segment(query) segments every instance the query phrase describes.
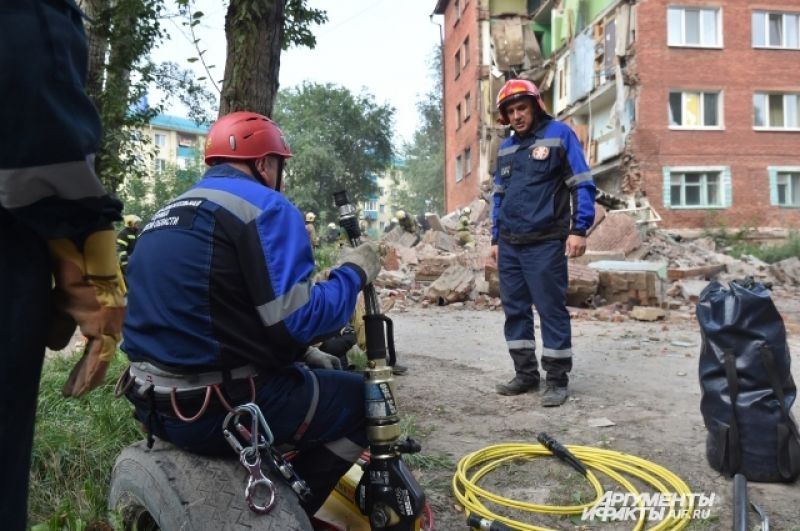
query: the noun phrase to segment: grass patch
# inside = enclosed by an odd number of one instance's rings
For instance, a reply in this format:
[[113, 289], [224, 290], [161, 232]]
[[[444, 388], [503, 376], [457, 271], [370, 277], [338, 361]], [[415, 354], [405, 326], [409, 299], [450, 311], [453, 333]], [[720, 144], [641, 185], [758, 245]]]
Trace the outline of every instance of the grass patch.
[[731, 231], [724, 227], [712, 230], [706, 230], [703, 235], [714, 240], [717, 248], [736, 258], [740, 258], [746, 255], [751, 255], [767, 263], [774, 263], [792, 257], [800, 257], [800, 232], [793, 230], [781, 244], [764, 245], [753, 243], [749, 239], [753, 229], [745, 228]]
[[65, 399], [60, 391], [79, 355], [47, 360], [44, 366], [40, 388], [30, 480], [28, 518], [35, 531], [54, 530], [110, 529], [107, 519], [106, 500], [114, 461], [124, 447], [142, 438], [131, 415], [132, 409], [127, 400], [114, 398], [113, 389], [116, 378], [126, 367], [125, 355], [118, 353], [109, 369], [106, 383], [86, 396], [76, 399]]

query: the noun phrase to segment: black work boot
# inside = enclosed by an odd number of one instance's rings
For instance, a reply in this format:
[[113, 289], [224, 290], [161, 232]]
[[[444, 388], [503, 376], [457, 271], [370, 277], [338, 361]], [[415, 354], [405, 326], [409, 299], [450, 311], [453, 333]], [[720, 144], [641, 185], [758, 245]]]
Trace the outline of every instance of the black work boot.
[[519, 376], [515, 376], [513, 379], [506, 383], [501, 383], [496, 385], [496, 392], [501, 395], [508, 396], [512, 396], [522, 394], [531, 391], [537, 391], [539, 388], [539, 380], [522, 380]]
[[557, 384], [548, 382], [545, 390], [542, 396], [541, 403], [543, 407], [556, 407], [565, 403], [568, 396], [568, 390], [566, 385], [562, 386], [558, 386]]

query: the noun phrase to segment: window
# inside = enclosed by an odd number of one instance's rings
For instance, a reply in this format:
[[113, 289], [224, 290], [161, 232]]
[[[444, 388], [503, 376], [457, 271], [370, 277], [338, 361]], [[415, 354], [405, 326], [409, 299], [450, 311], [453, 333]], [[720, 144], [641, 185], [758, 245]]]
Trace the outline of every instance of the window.
[[380, 204], [379, 208], [379, 212], [381, 213], [385, 213], [385, 204]]
[[759, 11], [753, 11], [752, 16], [752, 47], [768, 47], [777, 48], [800, 49], [800, 13], [775, 13]]
[[456, 158], [455, 171], [455, 182], [459, 182], [463, 180], [462, 156], [458, 155]]
[[669, 96], [669, 126], [676, 128], [717, 128], [721, 126], [720, 113], [721, 98], [719, 92], [696, 92], [670, 91]]
[[754, 128], [800, 130], [800, 94], [794, 93], [760, 93], [756, 92], [753, 97], [754, 116], [753, 121]]
[[167, 161], [165, 159], [157, 158], [155, 159], [154, 160], [154, 169], [156, 174], [160, 174], [166, 171], [166, 165]]
[[379, 224], [380, 229], [383, 230], [385, 227], [385, 222], [383, 221], [382, 220]]
[[467, 147], [464, 152], [464, 174], [468, 176], [471, 172], [471, 148]]
[[668, 46], [721, 47], [722, 43], [720, 28], [720, 10], [715, 8], [668, 7]]
[[454, 1], [454, 5], [455, 19], [456, 19], [455, 23], [457, 23], [460, 19], [462, 12], [460, 1], [461, 0], [456, 0]]
[[720, 208], [730, 206], [731, 187], [730, 171], [728, 167], [665, 167], [663, 171], [664, 175], [664, 206], [674, 208]]
[[178, 157], [177, 160], [177, 168], [183, 170], [185, 170], [188, 166], [187, 158], [183, 157]]
[[363, 202], [363, 210], [366, 211], [376, 211], [377, 209], [377, 201], [375, 200], [368, 200]]
[[461, 69], [461, 50], [457, 51], [454, 58], [455, 68], [455, 76], [456, 80], [460, 75]]
[[784, 207], [800, 207], [800, 167], [768, 167], [770, 182], [770, 186], [771, 204]]
[[460, 129], [460, 127], [462, 123], [462, 108], [461, 104], [457, 104], [456, 107], [456, 111], [455, 115], [456, 121], [456, 129]]
[[464, 109], [464, 121], [467, 121], [471, 115], [470, 110], [470, 102], [471, 98], [470, 97], [470, 93], [465, 94]]
[[166, 146], [166, 134], [156, 133], [154, 135], [154, 142], [155, 146], [160, 147], [162, 147]]
[[465, 66], [469, 63], [470, 59], [469, 48], [469, 37], [468, 37], [464, 40], [463, 47], [463, 65]]

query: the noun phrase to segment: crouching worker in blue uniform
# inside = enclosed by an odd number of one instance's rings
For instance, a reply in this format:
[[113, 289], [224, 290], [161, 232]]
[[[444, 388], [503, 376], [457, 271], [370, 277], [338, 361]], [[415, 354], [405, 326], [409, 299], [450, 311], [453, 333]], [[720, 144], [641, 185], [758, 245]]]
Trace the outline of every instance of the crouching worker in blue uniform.
[[511, 127], [514, 133], [501, 144], [498, 154], [493, 197], [491, 256], [497, 261], [501, 300], [505, 315], [504, 331], [508, 349], [514, 364], [515, 376], [510, 382], [498, 384], [495, 390], [502, 395], [513, 395], [539, 390], [540, 378], [536, 356], [532, 305], [536, 307], [540, 319], [543, 349], [541, 355], [542, 367], [546, 372], [546, 388], [542, 398], [542, 406], [559, 406], [567, 400], [568, 374], [572, 367], [572, 351], [570, 317], [566, 307], [566, 295], [568, 280], [567, 258], [584, 255], [586, 246], [585, 237], [594, 220], [595, 187], [580, 144], [572, 129], [548, 115], [537, 86], [526, 80], [509, 80], [500, 90], [497, 100], [500, 122]]
[[236, 112], [220, 118], [209, 131], [204, 158], [210, 167], [202, 179], [192, 188], [160, 209], [142, 229], [128, 267], [129, 305], [124, 324], [122, 349], [130, 359], [126, 395], [135, 406], [135, 414], [150, 434], [190, 452], [207, 455], [233, 456], [232, 451], [222, 434], [222, 422], [231, 407], [252, 401], [260, 406], [279, 447], [290, 446], [299, 450], [293, 466], [312, 490], [312, 498], [303, 504], [309, 516], [315, 514], [339, 479], [368, 445], [365, 426], [364, 381], [360, 374], [320, 368], [336, 366], [337, 358], [307, 346], [341, 329], [353, 313], [359, 291], [377, 275], [381, 263], [373, 243], [346, 250], [326, 282], [313, 283], [314, 258], [301, 213], [280, 193], [283, 164], [292, 155], [279, 127], [268, 118], [251, 112]]

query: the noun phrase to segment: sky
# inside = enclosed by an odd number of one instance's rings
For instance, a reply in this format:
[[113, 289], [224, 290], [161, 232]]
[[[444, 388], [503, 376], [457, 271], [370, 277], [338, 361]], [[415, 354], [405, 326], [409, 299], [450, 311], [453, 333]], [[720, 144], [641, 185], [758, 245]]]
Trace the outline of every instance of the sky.
[[[282, 89], [307, 81], [340, 85], [357, 94], [364, 92], [373, 95], [377, 104], [387, 104], [395, 108], [395, 144], [399, 147], [403, 140], [410, 141], [418, 124], [417, 101], [433, 87], [432, 73], [429, 65], [440, 41], [441, 16], [430, 17], [437, 0], [308, 0], [309, 6], [327, 11], [329, 22], [311, 28], [317, 40], [316, 49], [292, 48], [282, 53], [279, 82]], [[214, 64], [215, 80], [223, 77], [225, 58], [224, 20], [227, 3], [220, 0], [194, 0], [192, 9], [204, 11], [203, 22], [194, 29], [207, 51], [204, 55], [208, 64]], [[155, 61], [174, 61], [203, 75], [199, 62], [189, 63], [187, 59], [197, 55], [186, 30], [179, 20], [169, 19], [163, 24], [171, 39], [152, 53]], [[185, 115], [185, 111], [178, 106], [168, 109], [171, 114]]]

